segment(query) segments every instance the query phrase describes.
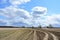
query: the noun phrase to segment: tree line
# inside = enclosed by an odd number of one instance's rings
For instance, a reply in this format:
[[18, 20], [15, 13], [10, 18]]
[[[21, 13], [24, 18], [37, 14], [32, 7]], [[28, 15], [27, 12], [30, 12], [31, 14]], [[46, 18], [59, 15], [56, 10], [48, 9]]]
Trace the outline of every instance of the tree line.
[[[30, 27], [20, 26], [21, 27], [9, 26], [0, 26], [0, 28], [44, 28], [40, 25], [37, 27], [33, 27], [35, 26]], [[43, 27], [46, 28], [53, 28], [53, 27], [50, 23], [50, 25]]]

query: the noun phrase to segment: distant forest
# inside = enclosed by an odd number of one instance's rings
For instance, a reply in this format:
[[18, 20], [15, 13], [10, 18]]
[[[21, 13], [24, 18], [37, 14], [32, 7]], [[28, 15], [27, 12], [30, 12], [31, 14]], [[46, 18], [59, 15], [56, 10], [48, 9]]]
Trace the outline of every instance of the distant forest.
[[12, 26], [0, 26], [0, 28], [15, 28]]
[[11, 26], [0, 26], [0, 28], [55, 28], [51, 25], [43, 27], [40, 25], [37, 27], [33, 27], [35, 26], [30, 27], [20, 26], [21, 27]]

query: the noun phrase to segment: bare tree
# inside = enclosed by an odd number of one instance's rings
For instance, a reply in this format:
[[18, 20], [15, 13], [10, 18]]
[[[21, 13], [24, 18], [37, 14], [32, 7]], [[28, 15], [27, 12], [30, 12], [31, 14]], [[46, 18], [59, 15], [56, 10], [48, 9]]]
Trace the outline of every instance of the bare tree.
[[39, 25], [38, 28], [41, 28], [43, 26]]
[[53, 27], [50, 23], [48, 27], [47, 25], [47, 28], [53, 28]]
[[34, 26], [31, 27], [34, 28]]
[[22, 28], [25, 28], [25, 26], [22, 26]]

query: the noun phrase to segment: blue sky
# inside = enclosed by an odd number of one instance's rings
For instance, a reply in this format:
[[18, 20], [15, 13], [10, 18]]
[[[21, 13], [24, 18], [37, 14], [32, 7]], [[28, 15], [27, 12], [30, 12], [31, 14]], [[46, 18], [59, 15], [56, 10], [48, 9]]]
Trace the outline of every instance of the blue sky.
[[[60, 0], [0, 0], [0, 20], [1, 22], [0, 22], [0, 25], [4, 26], [3, 25], [6, 25], [6, 26], [9, 25], [9, 26], [12, 25], [12, 26], [18, 26], [18, 25], [20, 26], [19, 24], [22, 24], [23, 27], [24, 25], [26, 26], [38, 26], [38, 25], [47, 26], [47, 25], [51, 24], [51, 25], [56, 26], [60, 25], [60, 5], [59, 4], [60, 4]], [[3, 22], [5, 22], [3, 23]], [[13, 24], [15, 24], [13, 25]], [[48, 21], [49, 21], [49, 22]], [[5, 23], [5, 24], [4, 23]], [[2, 24], [3, 24], [3, 25]], [[16, 25], [15, 25], [16, 24]], [[25, 25], [26, 24], [26, 25]]]
[[[36, 6], [38, 6], [47, 7], [49, 12], [58, 13], [60, 13], [60, 7], [59, 3], [60, 5], [60, 0], [31, 0], [30, 2], [23, 4], [21, 4], [20, 8], [23, 8], [29, 11], [31, 11], [32, 8]], [[3, 3], [1, 2], [4, 2], [0, 0], [1, 4], [0, 2], [0, 8], [4, 8], [11, 5], [10, 4], [9, 2]]]
[[[26, 6], [23, 8], [29, 11], [31, 11], [32, 8], [36, 6], [40, 6], [45, 7], [48, 9], [48, 13], [60, 13], [60, 7], [59, 3], [60, 5], [60, 0], [31, 0], [29, 3], [21, 5], [22, 6]], [[22, 8], [22, 7], [21, 6], [21, 8]]]

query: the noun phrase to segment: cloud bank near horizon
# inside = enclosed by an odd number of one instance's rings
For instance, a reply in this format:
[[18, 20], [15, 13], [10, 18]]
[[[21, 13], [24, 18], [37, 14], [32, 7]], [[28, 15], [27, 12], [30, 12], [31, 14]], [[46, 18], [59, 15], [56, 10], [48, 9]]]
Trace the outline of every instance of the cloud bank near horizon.
[[[53, 25], [57, 25], [55, 24], [59, 25], [60, 21], [60, 14], [55, 14], [47, 15], [47, 11], [48, 11], [46, 7], [36, 6], [31, 9], [33, 11], [29, 12], [28, 11], [24, 9], [18, 8], [18, 5], [20, 5], [28, 2], [32, 0], [10, 0], [8, 1], [12, 4], [8, 7], [7, 7], [0, 9], [0, 25], [3, 25], [1, 24], [8, 26], [37, 26], [41, 25], [44, 26], [48, 26], [49, 24]], [[6, 0], [3, 2], [5, 3], [6, 1]]]

